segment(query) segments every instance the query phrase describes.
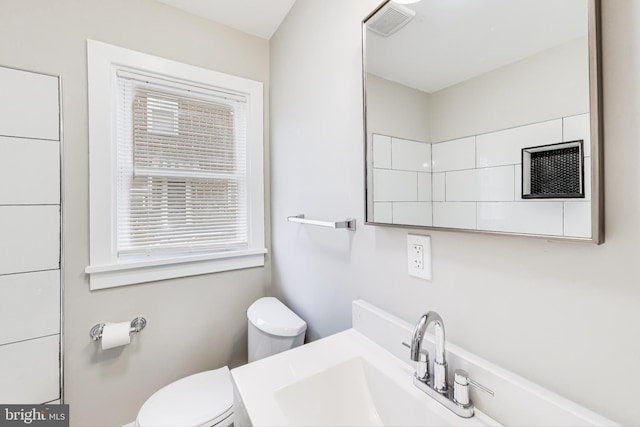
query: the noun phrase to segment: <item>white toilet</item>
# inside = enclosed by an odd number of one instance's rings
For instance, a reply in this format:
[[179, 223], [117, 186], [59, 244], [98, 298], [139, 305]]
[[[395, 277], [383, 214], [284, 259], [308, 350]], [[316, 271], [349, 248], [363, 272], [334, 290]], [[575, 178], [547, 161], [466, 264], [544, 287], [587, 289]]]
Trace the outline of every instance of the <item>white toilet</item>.
[[[221, 368], [196, 374], [177, 380], [154, 393], [143, 405], [138, 414], [135, 425], [139, 427], [184, 426], [196, 427], [229, 426], [233, 425], [233, 392], [229, 370], [226, 366]], [[306, 330], [306, 323], [277, 299], [272, 297], [264, 297], [254, 302], [247, 311], [248, 323], [248, 359], [251, 362], [302, 345]]]

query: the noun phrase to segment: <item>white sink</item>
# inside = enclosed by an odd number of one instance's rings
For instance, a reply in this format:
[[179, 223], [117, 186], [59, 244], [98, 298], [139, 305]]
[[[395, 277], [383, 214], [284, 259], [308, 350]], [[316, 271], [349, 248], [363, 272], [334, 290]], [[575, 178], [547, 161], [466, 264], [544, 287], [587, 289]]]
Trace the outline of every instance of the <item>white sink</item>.
[[[401, 343], [410, 341], [414, 326], [361, 300], [353, 302], [353, 328], [271, 357], [231, 370], [234, 388], [234, 423], [236, 427], [249, 426], [499, 426], [498, 420], [505, 425], [568, 426], [620, 426], [614, 422], [448, 342], [447, 347], [447, 359], [450, 370], [461, 368], [468, 371], [471, 377], [491, 389], [494, 396], [471, 389], [471, 398], [475, 405], [475, 416], [462, 419], [413, 385], [414, 367], [409, 360], [409, 352]], [[428, 334], [422, 345], [433, 355], [433, 340]]]
[[412, 385], [413, 368], [351, 328], [346, 331], [286, 352], [234, 369], [232, 374], [236, 396], [234, 425], [277, 426], [474, 426], [500, 425], [477, 410], [475, 417], [468, 419], [460, 418]]
[[357, 357], [332, 367], [322, 372], [275, 391], [275, 398], [290, 424], [300, 426], [439, 426], [450, 424], [437, 411], [433, 411], [425, 404], [426, 396], [416, 396], [412, 393], [406, 393], [399, 383], [374, 367], [364, 359]]

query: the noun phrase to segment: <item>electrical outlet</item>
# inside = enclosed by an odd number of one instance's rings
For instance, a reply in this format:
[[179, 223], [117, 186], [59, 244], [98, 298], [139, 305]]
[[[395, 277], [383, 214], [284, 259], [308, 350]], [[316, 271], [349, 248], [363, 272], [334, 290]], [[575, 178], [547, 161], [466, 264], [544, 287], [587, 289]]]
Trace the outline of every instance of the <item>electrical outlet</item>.
[[409, 234], [407, 238], [407, 250], [408, 272], [409, 275], [429, 280], [431, 280], [431, 247], [430, 236], [417, 235]]
[[411, 263], [415, 269], [423, 269], [424, 265], [423, 252], [424, 254], [423, 246], [419, 244], [413, 244], [411, 254], [410, 252]]

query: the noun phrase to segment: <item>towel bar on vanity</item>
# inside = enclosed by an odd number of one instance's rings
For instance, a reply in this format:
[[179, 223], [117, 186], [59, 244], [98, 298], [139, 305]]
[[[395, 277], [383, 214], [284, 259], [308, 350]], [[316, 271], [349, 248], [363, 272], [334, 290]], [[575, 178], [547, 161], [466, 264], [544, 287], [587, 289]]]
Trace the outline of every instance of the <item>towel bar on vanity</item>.
[[[147, 323], [146, 319], [143, 317], [137, 317], [131, 321], [130, 326], [130, 333], [136, 332], [135, 333], [139, 332], [144, 329]], [[101, 339], [103, 330], [106, 324], [104, 323], [100, 323], [93, 326], [90, 331], [90, 336], [93, 341], [97, 341]]]
[[342, 228], [354, 231], [356, 230], [356, 219], [348, 218], [344, 221], [336, 221], [334, 222], [306, 219], [304, 215], [300, 214], [295, 216], [290, 216], [286, 219], [290, 222], [313, 225], [337, 229], [342, 229]]

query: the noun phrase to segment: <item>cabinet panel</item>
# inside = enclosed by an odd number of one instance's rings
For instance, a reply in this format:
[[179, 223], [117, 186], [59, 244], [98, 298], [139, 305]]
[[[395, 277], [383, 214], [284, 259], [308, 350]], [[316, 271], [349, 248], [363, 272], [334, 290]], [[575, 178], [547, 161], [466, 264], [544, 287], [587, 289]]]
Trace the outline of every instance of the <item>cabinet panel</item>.
[[0, 402], [7, 404], [40, 404], [60, 400], [60, 341], [61, 337], [60, 250], [61, 241], [60, 214], [60, 137], [59, 78], [36, 73], [0, 67], [0, 275]]
[[60, 206], [0, 206], [0, 274], [5, 274], [57, 269], [59, 268], [60, 238]]
[[60, 333], [60, 270], [39, 272], [0, 276], [0, 345]]
[[6, 183], [0, 186], [0, 205], [25, 204], [60, 204], [60, 165], [59, 142], [55, 141], [37, 140], [18, 138], [0, 137], [0, 183]]
[[59, 140], [59, 82], [57, 77], [0, 67], [0, 121], [0, 135], [24, 137], [29, 138]]
[[2, 387], [0, 387], [0, 401], [4, 404], [39, 404], [52, 401], [60, 398], [59, 385], [59, 351], [60, 335], [52, 336], [0, 346], [0, 377], [2, 381]]

